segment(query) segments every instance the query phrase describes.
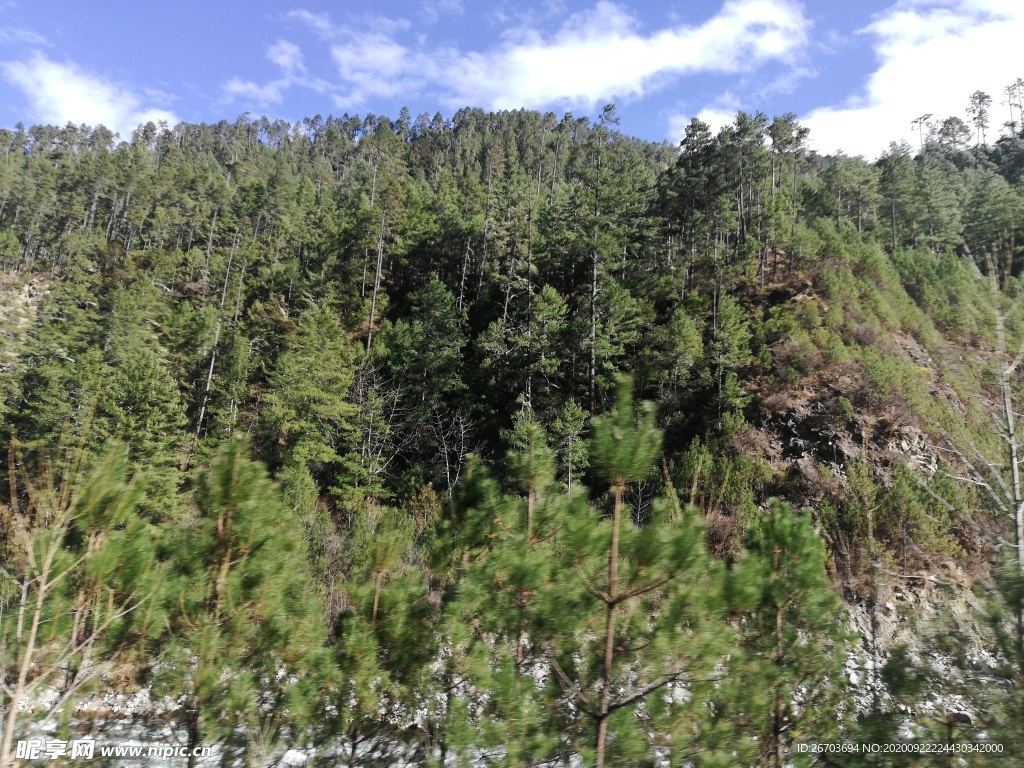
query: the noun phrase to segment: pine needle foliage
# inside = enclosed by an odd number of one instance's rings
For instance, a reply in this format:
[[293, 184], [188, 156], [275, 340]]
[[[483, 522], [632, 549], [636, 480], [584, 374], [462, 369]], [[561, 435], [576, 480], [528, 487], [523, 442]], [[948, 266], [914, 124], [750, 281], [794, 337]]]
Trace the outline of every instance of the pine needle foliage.
[[170, 567], [164, 598], [171, 611], [154, 680], [154, 693], [171, 696], [180, 705], [175, 714], [189, 745], [220, 745], [226, 754], [254, 765], [302, 736], [321, 701], [322, 688], [330, 679], [330, 658], [326, 646], [326, 633], [310, 576], [301, 565], [303, 550], [299, 520], [293, 520], [262, 465], [249, 459], [248, 444], [236, 437], [222, 447], [201, 479], [196, 496], [197, 517], [174, 538], [164, 537], [160, 554]]
[[812, 764], [816, 758], [797, 749], [797, 745], [837, 739], [842, 694], [842, 665], [848, 647], [841, 601], [827, 577], [824, 548], [808, 515], [794, 513], [788, 505], [778, 502], [748, 531], [747, 554], [730, 573], [730, 588], [737, 606], [747, 606], [750, 613], [743, 618], [739, 641], [747, 664], [743, 677], [747, 683], [736, 690], [742, 718], [748, 722], [747, 737], [756, 735], [760, 762], [774, 766]]
[[111, 671], [112, 664], [141, 636], [145, 636], [159, 610], [152, 598], [161, 573], [154, 565], [153, 528], [135, 513], [142, 499], [141, 487], [133, 480], [125, 445], [113, 444], [89, 467], [83, 443], [61, 447], [56, 459], [41, 458], [34, 472], [28, 472], [20, 444], [14, 441], [10, 450], [10, 503], [0, 508], [0, 530], [4, 535], [4, 556], [0, 569], [0, 683], [0, 765], [11, 764], [14, 738], [27, 735], [19, 722], [27, 701], [48, 689], [57, 695], [46, 716], [53, 716]]
[[678, 505], [659, 500], [649, 521], [641, 527], [627, 511], [623, 494], [629, 483], [649, 475], [660, 446], [660, 434], [653, 426], [653, 407], [633, 404], [628, 380], [623, 380], [613, 413], [594, 420], [591, 464], [611, 485], [611, 515], [589, 504], [582, 485], [569, 494], [555, 481], [554, 454], [534, 424], [521, 451], [508, 457], [518, 495], [503, 494], [495, 481], [476, 467], [455, 504], [458, 535], [453, 580], [457, 596], [449, 608], [470, 625], [473, 641], [486, 650], [472, 674], [477, 687], [490, 692], [486, 705], [488, 736], [501, 746], [502, 765], [536, 764], [546, 760], [583, 758], [586, 765], [647, 766], [659, 750], [692, 748], [701, 708], [692, 704], [713, 680], [729, 631], [723, 610], [720, 572], [708, 558], [698, 513], [691, 509], [670, 514]]

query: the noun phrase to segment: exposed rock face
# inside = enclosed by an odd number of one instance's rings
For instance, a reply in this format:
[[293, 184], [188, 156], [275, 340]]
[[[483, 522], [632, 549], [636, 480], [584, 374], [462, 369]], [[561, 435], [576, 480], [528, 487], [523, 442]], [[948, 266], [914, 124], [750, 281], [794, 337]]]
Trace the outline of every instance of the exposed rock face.
[[[995, 673], [1000, 661], [986, 646], [984, 620], [971, 590], [972, 577], [950, 560], [930, 564], [926, 570], [890, 571], [878, 564], [877, 574], [855, 576], [849, 571], [834, 576], [844, 583], [850, 631], [856, 636], [844, 669], [857, 712], [864, 713], [879, 705], [884, 712], [901, 713], [906, 738], [924, 722], [960, 728], [979, 721], [979, 708], [985, 706], [985, 693], [977, 689], [979, 680], [986, 685], [1000, 685]], [[940, 447], [948, 442], [936, 426], [924, 424], [908, 403], [897, 398], [863, 407], [869, 383], [865, 372], [853, 364], [824, 364], [803, 376], [799, 385], [758, 399], [759, 412], [753, 428], [761, 435], [737, 448], [750, 454], [757, 449], [779, 474], [802, 479], [803, 495], [787, 495], [788, 502], [817, 510], [843, 499], [849, 487], [848, 470], [851, 462], [866, 461], [876, 482], [890, 487], [897, 467], [908, 466], [918, 471], [925, 482], [939, 471]], [[963, 401], [943, 377], [942, 369], [916, 339], [906, 334], [893, 334], [891, 354], [901, 355], [928, 383], [930, 396], [941, 406], [961, 416], [968, 414]], [[924, 693], [912, 701], [895, 698], [884, 683], [883, 669], [894, 659], [906, 661], [929, 680]], [[839, 552], [850, 542], [829, 542]]]
[[895, 467], [901, 464], [913, 465], [930, 475], [937, 471], [939, 454], [931, 440], [919, 427], [866, 413], [842, 414], [834, 398], [824, 395], [801, 401], [782, 412], [767, 413], [760, 429], [767, 433], [768, 459], [774, 468], [785, 472], [797, 470], [813, 489], [821, 483], [821, 467], [825, 466], [842, 487], [848, 463], [863, 457], [866, 451], [878, 479], [888, 486]]
[[0, 275], [0, 368], [12, 365], [12, 359], [17, 357], [21, 346], [34, 323], [39, 306], [48, 291], [49, 279], [42, 275], [33, 276], [21, 283], [6, 275]]
[[913, 426], [901, 426], [894, 429], [890, 434], [885, 447], [886, 452], [895, 455], [897, 462], [901, 458], [907, 463], [911, 463], [930, 474], [938, 470], [938, 454], [932, 449], [926, 436], [921, 430]]
[[[881, 573], [877, 583], [877, 597], [848, 606], [850, 627], [857, 637], [855, 648], [846, 661], [845, 670], [858, 712], [867, 712], [877, 705], [885, 711], [902, 712], [907, 728], [914, 721], [948, 722], [955, 725], [977, 719], [978, 708], [991, 692], [988, 688], [1002, 684], [995, 673], [1001, 660], [984, 645], [979, 612], [967, 584], [939, 580], [924, 574], [910, 574], [905, 577]], [[902, 701], [892, 696], [883, 681], [883, 670], [900, 647], [906, 648], [904, 660], [927, 675], [931, 682], [925, 694], [913, 702]], [[947, 642], [955, 635], [957, 643]]]

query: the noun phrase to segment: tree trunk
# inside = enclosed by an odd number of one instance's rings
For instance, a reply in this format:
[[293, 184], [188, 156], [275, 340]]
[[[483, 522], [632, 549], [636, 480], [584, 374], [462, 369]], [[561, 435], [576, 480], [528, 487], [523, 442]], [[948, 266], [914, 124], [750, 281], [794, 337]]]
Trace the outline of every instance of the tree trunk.
[[1001, 298], [998, 290], [994, 264], [991, 255], [987, 254], [990, 287], [995, 313], [1000, 389], [1003, 401], [1005, 425], [1005, 435], [1009, 453], [1016, 532], [1017, 561], [1019, 569], [1024, 573], [1024, 497], [1022, 493], [1019, 463], [1019, 446], [1016, 440], [1015, 412], [1013, 403], [1010, 376], [1016, 368], [1016, 363], [1007, 363], [1007, 346], [1004, 315], [1001, 310]]
[[459, 293], [457, 301], [457, 310], [461, 313], [463, 309], [468, 263], [470, 252], [470, 238], [467, 236], [463, 254], [459, 287]]
[[[780, 768], [783, 764], [783, 753], [782, 734], [784, 729], [785, 709], [785, 702], [778, 682], [776, 682], [774, 694], [773, 727], [773, 764], [776, 768]], [[780, 669], [785, 666], [785, 661], [783, 649], [783, 624], [784, 604], [776, 605], [775, 637], [776, 643], [774, 664]], [[780, 553], [777, 549], [774, 554], [775, 562], [775, 568], [778, 569], [778, 558]]]
[[596, 409], [596, 353], [597, 319], [598, 273], [598, 254], [595, 247], [592, 260], [591, 305], [591, 322], [589, 342], [590, 353], [588, 377], [589, 381], [589, 411], [592, 416]]
[[243, 265], [240, 272], [237, 289], [233, 320], [233, 326], [237, 328], [240, 306], [240, 302], [244, 279], [247, 264], [243, 262]]
[[[1010, 377], [1024, 355], [1024, 344], [1013, 362], [1008, 361], [1005, 319], [1002, 309], [993, 255], [986, 252], [985, 256], [987, 265], [990, 290], [995, 316], [997, 352], [997, 363], [999, 367], [999, 381], [1004, 411], [1003, 436], [1007, 444], [1011, 474], [1011, 492], [1016, 536], [1015, 540], [1018, 575], [1024, 573], [1024, 496], [1022, 492], [1019, 462], [1019, 446], [1016, 439], [1015, 414]], [[1016, 614], [1016, 636], [1019, 658], [1024, 658], [1024, 605]]]
[[378, 242], [378, 249], [374, 281], [368, 325], [367, 340], [366, 350], [370, 350], [372, 342], [373, 327], [375, 320], [376, 307], [381, 278], [383, 254], [383, 242], [386, 213], [382, 213], [381, 227]]
[[895, 252], [897, 245], [897, 219], [895, 197], [894, 193], [890, 195], [891, 205], [891, 218], [892, 244], [893, 252]]
[[[52, 560], [52, 554], [48, 554], [44, 568], [40, 575], [31, 627], [27, 644], [20, 660], [18, 678], [10, 697], [9, 707], [4, 725], [2, 741], [0, 741], [0, 766], [14, 765], [11, 759], [13, 739], [20, 703], [24, 695], [29, 672], [32, 666], [38, 629], [49, 585], [49, 565]], [[19, 647], [23, 624], [23, 618], [28, 599], [27, 582], [23, 583], [18, 625], [18, 643]]]
[[89, 212], [83, 225], [83, 229], [89, 230], [92, 227], [97, 208], [99, 193], [99, 186], [97, 186], [95, 190]]
[[187, 747], [188, 749], [187, 764], [187, 768], [195, 768], [196, 764], [196, 758], [195, 754], [201, 737], [201, 733], [199, 725], [199, 716], [198, 703], [193, 701], [187, 702], [195, 708], [186, 710]]
[[219, 209], [216, 209], [214, 213], [210, 229], [205, 255], [206, 259], [203, 277], [204, 287], [208, 278], [208, 276], [212, 245]]
[[1004, 262], [1003, 289], [1008, 290], [1009, 285], [1012, 275], [1014, 256], [1014, 238], [1012, 233], [1010, 237], [1004, 244]]
[[615, 651], [614, 647], [617, 603], [617, 577], [622, 504], [625, 484], [620, 480], [615, 484], [614, 493], [612, 540], [609, 556], [608, 575], [607, 579], [608, 587], [606, 602], [606, 633], [601, 698], [597, 715], [598, 727], [595, 768], [604, 768], [608, 721], [610, 715], [611, 693], [611, 684]]
[[222, 317], [232, 262], [238, 240], [237, 234], [229, 255], [229, 259], [226, 269], [215, 332], [210, 364], [204, 390], [203, 400], [197, 422], [193, 450], [197, 447], [202, 426], [212, 387], [212, 380], [219, 342], [219, 338], [222, 326]]

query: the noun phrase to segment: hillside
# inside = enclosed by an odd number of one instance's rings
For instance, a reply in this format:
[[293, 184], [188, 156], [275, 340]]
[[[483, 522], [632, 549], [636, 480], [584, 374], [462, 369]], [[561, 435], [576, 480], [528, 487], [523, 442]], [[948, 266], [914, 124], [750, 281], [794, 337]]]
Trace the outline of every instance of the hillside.
[[[1024, 658], [1017, 556], [1017, 350], [1024, 335], [1017, 231], [1023, 218], [1019, 167], [1024, 134], [971, 148], [953, 118], [937, 123], [918, 153], [898, 144], [876, 162], [811, 153], [796, 118], [741, 114], [717, 135], [695, 119], [679, 149], [619, 134], [612, 105], [597, 119], [463, 109], [449, 121], [351, 117], [140, 127], [128, 142], [88, 126], [1, 131], [0, 200], [0, 409], [8, 475], [0, 516], [3, 755], [38, 725], [75, 739], [124, 718], [192, 747], [213, 745], [224, 764], [269, 764], [284, 757], [350, 765], [635, 765], [837, 765], [812, 744], [903, 743], [902, 754], [845, 753], [842, 765], [948, 765], [913, 752], [940, 739], [970, 750], [972, 766], [1021, 759]], [[128, 711], [95, 705], [123, 693], [162, 703]]]

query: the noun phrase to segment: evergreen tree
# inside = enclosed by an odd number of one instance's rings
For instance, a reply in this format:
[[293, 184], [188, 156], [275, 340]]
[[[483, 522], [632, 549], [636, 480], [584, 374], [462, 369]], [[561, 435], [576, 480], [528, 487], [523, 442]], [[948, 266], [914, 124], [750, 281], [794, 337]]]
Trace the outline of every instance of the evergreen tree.
[[486, 469], [471, 464], [456, 497], [453, 519], [444, 523], [438, 541], [448, 541], [448, 578], [452, 581], [451, 597], [446, 606], [446, 638], [452, 649], [445, 662], [445, 670], [461, 669], [465, 682], [461, 691], [463, 714], [470, 724], [480, 719], [479, 729], [474, 747], [505, 752], [496, 764], [509, 766], [552, 759], [566, 752], [554, 702], [546, 650], [551, 623], [556, 622], [549, 593], [560, 575], [558, 546], [555, 538], [570, 509], [581, 505], [581, 494], [563, 495], [555, 485], [551, 451], [544, 442], [543, 431], [536, 422], [527, 422], [518, 429], [518, 450], [509, 451], [511, 476], [525, 497], [504, 495]]
[[36, 473], [26, 473], [21, 445], [11, 444], [11, 503], [0, 508], [0, 528], [3, 534], [3, 560], [0, 569], [0, 599], [5, 607], [0, 617], [0, 719], [0, 764], [13, 765], [15, 737], [26, 735], [21, 722], [27, 703], [47, 686], [58, 695], [44, 716], [52, 717], [110, 671], [135, 638], [159, 627], [162, 611], [154, 597], [162, 573], [154, 564], [154, 529], [135, 513], [142, 496], [141, 486], [130, 479], [125, 447], [113, 444], [91, 468], [83, 445], [58, 453], [56, 461], [41, 459]]
[[307, 310], [299, 320], [297, 332], [269, 378], [270, 391], [266, 397], [267, 405], [264, 411], [265, 427], [276, 444], [285, 446], [301, 461], [305, 462], [315, 471], [323, 474], [326, 468], [339, 463], [349, 434], [349, 420], [352, 410], [345, 398], [353, 381], [353, 354], [344, 333], [333, 314], [323, 308]]
[[793, 513], [786, 504], [776, 503], [769, 514], [757, 521], [748, 534], [749, 554], [733, 572], [734, 589], [747, 594], [752, 612], [743, 623], [739, 645], [756, 665], [747, 673], [742, 715], [753, 722], [762, 759], [774, 767], [809, 759], [795, 748], [800, 743], [836, 740], [838, 731], [842, 668], [846, 648], [840, 600], [826, 575], [824, 550], [808, 516]]
[[302, 550], [299, 523], [285, 507], [261, 465], [249, 460], [247, 443], [236, 437], [223, 445], [203, 477], [197, 496], [197, 516], [176, 541], [162, 540], [160, 556], [168, 564], [168, 579], [164, 587], [170, 618], [161, 645], [153, 693], [172, 696], [180, 705], [174, 714], [191, 752], [197, 744], [217, 745], [251, 765], [258, 765], [283, 744], [293, 743], [302, 738], [331, 678], [331, 666], [319, 607], [306, 569], [300, 565]]
[[989, 720], [992, 732], [990, 737], [993, 743], [1001, 744], [1006, 754], [1019, 755], [1024, 744], [1024, 664], [1024, 633], [1021, 626], [1021, 618], [1024, 614], [1024, 580], [1018, 563], [1014, 561], [1004, 562], [997, 574], [995, 599], [990, 601], [989, 619], [1000, 661], [996, 671], [998, 684], [990, 698]]
[[[611, 488], [611, 516], [602, 519], [592, 513], [574, 516], [559, 536], [567, 560], [578, 573], [579, 588], [573, 594], [560, 587], [559, 610], [564, 622], [553, 637], [549, 656], [553, 675], [564, 695], [585, 717], [570, 730], [580, 739], [587, 733], [594, 746], [582, 751], [596, 766], [641, 764], [650, 755], [649, 726], [640, 714], [645, 706], [653, 713], [660, 709], [660, 691], [679, 685], [699, 685], [716, 661], [715, 642], [725, 634], [721, 625], [711, 628], [714, 610], [714, 569], [708, 565], [698, 522], [692, 510], [667, 520], [665, 507], [657, 508], [650, 523], [639, 525], [623, 501], [627, 487], [650, 472], [661, 443], [661, 435], [653, 426], [653, 406], [644, 403], [636, 420], [629, 381], [622, 381], [614, 413], [594, 421], [590, 465]], [[686, 707], [678, 707], [672, 717], [685, 718]], [[589, 638], [579, 635], [579, 627], [590, 627]]]

